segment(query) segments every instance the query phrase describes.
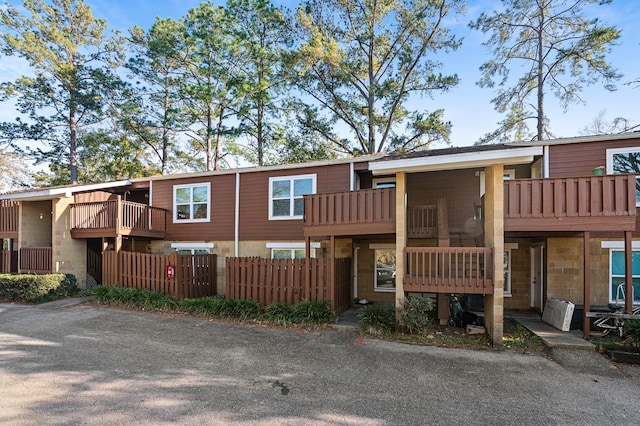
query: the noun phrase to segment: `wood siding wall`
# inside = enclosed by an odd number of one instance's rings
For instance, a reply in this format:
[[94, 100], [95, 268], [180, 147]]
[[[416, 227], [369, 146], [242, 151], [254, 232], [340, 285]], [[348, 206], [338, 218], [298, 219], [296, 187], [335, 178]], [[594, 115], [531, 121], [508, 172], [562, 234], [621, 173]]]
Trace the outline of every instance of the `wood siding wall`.
[[[230, 241], [234, 239], [235, 225], [235, 198], [236, 174], [225, 174], [203, 177], [154, 181], [152, 188], [152, 205], [169, 210], [165, 240], [182, 241]], [[269, 200], [269, 177], [316, 174], [317, 193], [348, 191], [350, 181], [349, 174], [350, 168], [348, 163], [327, 166], [280, 170], [268, 170], [240, 174], [240, 240], [248, 241], [255, 240], [265, 241], [272, 240], [300, 240], [304, 239], [303, 228], [303, 220], [268, 220]], [[190, 223], [173, 223], [173, 186], [201, 182], [210, 182], [211, 188], [210, 222]]]
[[551, 145], [549, 148], [549, 177], [568, 177], [587, 176], [591, 175], [594, 168], [602, 166], [606, 166], [606, 150], [611, 149], [627, 147], [640, 147], [640, 137], [631, 139], [597, 142], [588, 142], [576, 144], [567, 144]]

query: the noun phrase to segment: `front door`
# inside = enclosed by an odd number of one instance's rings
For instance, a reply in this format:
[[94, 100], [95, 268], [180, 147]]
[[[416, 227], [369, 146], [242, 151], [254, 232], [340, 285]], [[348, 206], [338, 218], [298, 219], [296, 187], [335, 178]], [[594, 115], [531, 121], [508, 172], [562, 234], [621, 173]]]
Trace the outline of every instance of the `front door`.
[[543, 272], [544, 258], [544, 243], [538, 243], [532, 245], [530, 249], [531, 255], [531, 307], [538, 309], [541, 311], [543, 310], [544, 278]]

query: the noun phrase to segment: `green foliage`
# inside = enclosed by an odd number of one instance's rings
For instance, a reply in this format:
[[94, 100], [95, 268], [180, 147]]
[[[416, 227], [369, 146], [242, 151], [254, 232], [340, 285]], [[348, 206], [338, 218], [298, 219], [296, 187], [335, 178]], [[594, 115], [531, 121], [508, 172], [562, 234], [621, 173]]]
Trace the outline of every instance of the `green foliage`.
[[195, 299], [187, 298], [180, 300], [178, 306], [180, 310], [186, 313], [205, 316], [218, 316], [224, 299], [220, 297], [205, 297]]
[[[417, 0], [369, 2], [360, 0], [308, 0], [297, 10], [298, 30], [302, 41], [296, 55], [298, 86], [303, 93], [316, 101], [327, 118], [313, 129], [351, 155], [384, 151], [407, 151], [425, 149], [433, 142], [448, 141], [451, 124], [443, 121], [443, 112], [435, 107], [432, 111], [410, 111], [407, 106], [411, 99], [432, 97], [436, 93], [445, 92], [458, 83], [458, 75], [443, 75], [439, 71], [442, 65], [435, 57], [435, 53], [456, 50], [461, 42], [443, 25], [464, 9], [464, 0]], [[335, 131], [338, 121], [350, 131], [352, 138], [348, 140], [339, 137]]]
[[75, 275], [67, 274], [27, 275], [14, 275], [2, 274], [0, 277], [0, 299], [11, 301], [16, 301], [30, 303], [42, 303], [63, 298], [71, 297], [77, 294], [79, 290], [77, 286]]
[[[493, 57], [481, 66], [482, 78], [478, 83], [481, 87], [493, 88], [498, 85], [497, 95], [492, 101], [497, 111], [506, 115], [497, 130], [485, 136], [480, 142], [519, 140], [534, 137], [539, 140], [550, 138], [548, 126], [549, 118], [544, 114], [545, 94], [553, 93], [566, 111], [569, 104], [581, 101], [580, 94], [584, 86], [602, 81], [606, 89], [613, 90], [615, 81], [622, 77], [606, 60], [606, 56], [621, 33], [614, 27], [603, 26], [598, 19], [588, 19], [583, 9], [589, 4], [607, 4], [612, 0], [549, 0], [542, 2], [535, 0], [502, 0], [501, 8], [491, 14], [483, 13], [470, 27], [490, 34], [490, 39], [484, 43], [491, 51]], [[527, 123], [530, 119], [536, 121], [536, 131], [531, 134]], [[518, 78], [511, 78], [511, 69], [524, 70]]]
[[[30, 153], [41, 161], [55, 159], [67, 152], [69, 156], [70, 183], [77, 183], [77, 143], [78, 131], [103, 120], [108, 100], [121, 85], [113, 70], [122, 56], [123, 42], [116, 33], [110, 38], [105, 37], [106, 22], [93, 16], [89, 7], [81, 0], [26, 1], [20, 9], [8, 5], [0, 9], [0, 49], [6, 56], [23, 58], [31, 68], [32, 74], [23, 76], [14, 81], [0, 85], [0, 101], [14, 99], [19, 113], [27, 117], [29, 121], [21, 121], [20, 117], [14, 123], [0, 123], [0, 138], [15, 141], [39, 140], [50, 145], [48, 150], [33, 149]], [[27, 15], [22, 15], [21, 10], [28, 11]], [[21, 144], [15, 143], [17, 149]]]
[[292, 319], [294, 323], [322, 324], [335, 322], [336, 316], [334, 312], [332, 311], [328, 302], [320, 301], [303, 301], [293, 306]]
[[95, 299], [101, 303], [110, 304], [115, 304], [130, 307], [134, 307], [149, 311], [168, 309], [174, 309], [177, 305], [177, 301], [174, 297], [165, 296], [159, 293], [142, 289], [126, 288], [111, 286], [98, 286], [91, 290], [91, 292]]
[[361, 307], [358, 313], [361, 323], [361, 329], [368, 332], [373, 330], [377, 333], [389, 334], [395, 331], [396, 327], [395, 309], [393, 306], [387, 305], [372, 304]]
[[405, 333], [412, 334], [425, 334], [432, 325], [431, 313], [433, 310], [433, 303], [431, 298], [414, 296], [415, 297], [408, 297], [403, 300], [398, 311], [398, 317], [399, 325]]
[[624, 331], [625, 335], [632, 345], [636, 346], [636, 347], [640, 348], [640, 320], [634, 320], [629, 320], [625, 321], [624, 326]]
[[272, 323], [279, 325], [285, 325], [290, 324], [294, 322], [293, 318], [294, 316], [293, 307], [285, 303], [276, 303], [266, 306], [264, 312], [264, 319]]

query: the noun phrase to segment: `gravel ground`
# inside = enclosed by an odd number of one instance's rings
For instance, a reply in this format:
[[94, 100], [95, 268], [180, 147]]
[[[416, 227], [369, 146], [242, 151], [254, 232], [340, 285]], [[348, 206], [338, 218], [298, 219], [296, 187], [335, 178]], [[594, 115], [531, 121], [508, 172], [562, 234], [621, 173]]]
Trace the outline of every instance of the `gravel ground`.
[[90, 306], [61, 303], [36, 307], [0, 303], [0, 424], [207, 424], [333, 424], [354, 425], [421, 424], [519, 424], [523, 425], [596, 424], [636, 425], [640, 423], [640, 367], [614, 364], [594, 352], [555, 350], [548, 356], [489, 350], [479, 351], [411, 345], [361, 338], [357, 332], [333, 330], [319, 333], [264, 328], [195, 318], [174, 317]]

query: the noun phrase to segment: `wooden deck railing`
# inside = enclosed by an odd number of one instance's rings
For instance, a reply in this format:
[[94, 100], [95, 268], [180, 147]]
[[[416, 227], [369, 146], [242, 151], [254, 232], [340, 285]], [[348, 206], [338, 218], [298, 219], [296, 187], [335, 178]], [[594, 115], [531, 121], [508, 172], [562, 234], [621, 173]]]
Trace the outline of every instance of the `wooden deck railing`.
[[14, 201], [6, 200], [0, 200], [0, 235], [5, 234], [10, 234], [18, 232], [18, 224], [19, 210], [18, 203]]
[[509, 180], [504, 182], [504, 205], [505, 231], [584, 231], [595, 230], [599, 231], [634, 230], [636, 218], [636, 180], [634, 175], [607, 175], [587, 177]]
[[407, 237], [412, 238], [436, 238], [438, 235], [438, 219], [437, 204], [429, 204], [427, 205], [420, 205], [409, 207], [407, 210]]
[[384, 188], [382, 189], [369, 189], [353, 191], [305, 195], [304, 200], [305, 206], [304, 210], [305, 214], [304, 219], [305, 235], [345, 235], [349, 233], [358, 234], [395, 232], [395, 188]]
[[494, 287], [493, 276], [492, 249], [483, 247], [457, 247], [453, 248], [439, 247], [407, 247], [405, 251], [407, 262], [404, 280], [404, 291], [411, 292], [417, 292], [483, 294], [492, 294]]
[[20, 273], [48, 274], [52, 272], [52, 247], [32, 247], [24, 248], [24, 247], [20, 249]]
[[147, 233], [163, 235], [166, 229], [166, 210], [138, 203], [128, 201], [111, 200], [98, 202], [76, 203], [71, 206], [71, 229], [76, 230], [101, 230], [114, 229], [117, 234], [125, 233], [130, 234], [136, 231], [143, 231]]

